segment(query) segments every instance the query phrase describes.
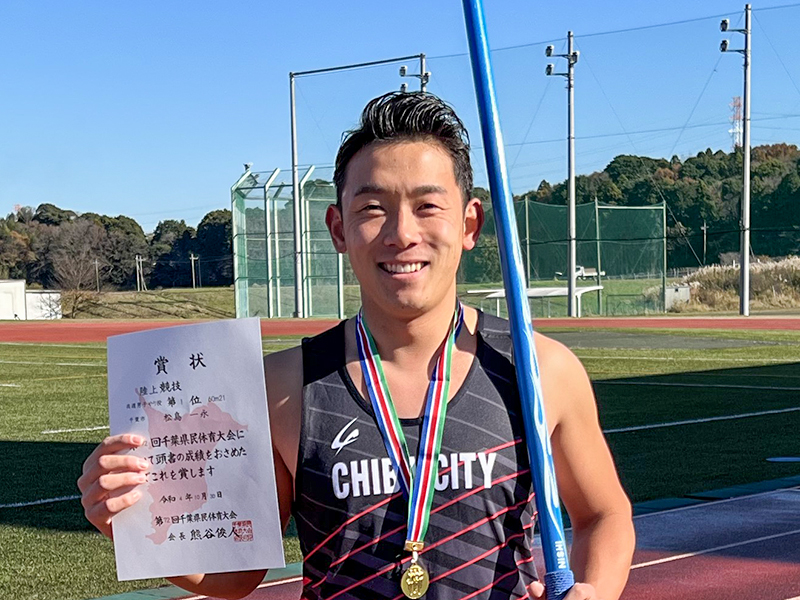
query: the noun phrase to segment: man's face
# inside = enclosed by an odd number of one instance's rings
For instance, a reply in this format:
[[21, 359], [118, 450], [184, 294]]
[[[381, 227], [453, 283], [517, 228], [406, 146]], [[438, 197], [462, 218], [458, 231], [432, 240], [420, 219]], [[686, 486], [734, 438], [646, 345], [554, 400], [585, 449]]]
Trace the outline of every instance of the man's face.
[[353, 270], [361, 285], [363, 302], [387, 312], [409, 317], [424, 313], [444, 303], [451, 303], [455, 295], [455, 278], [462, 251], [474, 247], [484, 219], [479, 199], [472, 199], [464, 206], [461, 192], [455, 178], [452, 159], [444, 148], [433, 142], [408, 141], [394, 143], [372, 144], [360, 150], [351, 160], [347, 168], [344, 187], [341, 191], [341, 207], [330, 207], [326, 218], [336, 250], [348, 253]]

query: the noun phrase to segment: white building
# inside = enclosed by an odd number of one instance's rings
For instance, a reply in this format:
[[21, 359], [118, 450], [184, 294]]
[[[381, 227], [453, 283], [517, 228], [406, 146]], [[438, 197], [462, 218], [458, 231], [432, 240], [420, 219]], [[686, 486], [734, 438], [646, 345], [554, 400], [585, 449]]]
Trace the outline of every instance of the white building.
[[0, 280], [0, 320], [41, 320], [58, 319], [62, 317], [61, 306], [61, 295], [60, 291], [42, 290], [27, 290], [25, 280]]

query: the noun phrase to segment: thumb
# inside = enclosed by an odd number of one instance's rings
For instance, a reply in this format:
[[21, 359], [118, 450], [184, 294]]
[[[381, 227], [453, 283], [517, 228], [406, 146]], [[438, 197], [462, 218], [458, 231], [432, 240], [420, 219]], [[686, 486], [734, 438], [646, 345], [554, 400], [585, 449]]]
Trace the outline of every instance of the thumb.
[[543, 584], [538, 581], [533, 581], [528, 587], [528, 591], [532, 598], [541, 599], [545, 597], [545, 588]]

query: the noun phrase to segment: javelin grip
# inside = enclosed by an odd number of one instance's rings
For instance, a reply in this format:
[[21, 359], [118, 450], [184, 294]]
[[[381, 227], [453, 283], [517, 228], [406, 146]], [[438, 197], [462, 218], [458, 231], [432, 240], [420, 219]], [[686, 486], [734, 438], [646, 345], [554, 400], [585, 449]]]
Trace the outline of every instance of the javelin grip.
[[544, 577], [544, 582], [547, 600], [562, 600], [574, 585], [574, 576], [572, 571], [568, 569], [560, 571], [547, 572]]
[[522, 410], [527, 448], [530, 462], [546, 570], [545, 583], [548, 600], [561, 600], [573, 585], [574, 577], [569, 567], [568, 556], [554, 471], [549, 435], [546, 423], [541, 385], [534, 344], [533, 332], [513, 203], [506, 170], [504, 151], [495, 96], [488, 42], [481, 0], [463, 0], [465, 19], [494, 213], [513, 344], [515, 368]]

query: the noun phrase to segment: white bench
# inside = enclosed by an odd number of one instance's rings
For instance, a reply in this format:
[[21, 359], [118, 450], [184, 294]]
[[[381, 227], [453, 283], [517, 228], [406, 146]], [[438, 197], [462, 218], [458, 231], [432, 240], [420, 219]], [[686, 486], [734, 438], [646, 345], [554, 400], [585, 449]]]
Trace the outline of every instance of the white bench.
[[[532, 288], [527, 288], [527, 298], [567, 297], [569, 293], [568, 287], [534, 287]], [[496, 315], [500, 314], [501, 299], [505, 298], [505, 289], [494, 289], [468, 290], [466, 294], [483, 294], [485, 299], [494, 299], [496, 302]], [[575, 288], [575, 293], [577, 300], [577, 317], [581, 317], [582, 312], [581, 308], [582, 300], [582, 295], [589, 292], [595, 292], [603, 289], [603, 285], [594, 285], [592, 286], [583, 286]]]

